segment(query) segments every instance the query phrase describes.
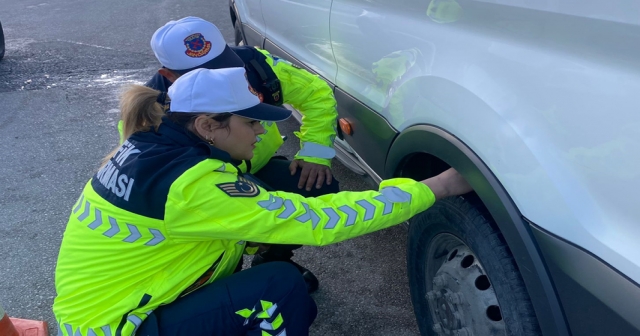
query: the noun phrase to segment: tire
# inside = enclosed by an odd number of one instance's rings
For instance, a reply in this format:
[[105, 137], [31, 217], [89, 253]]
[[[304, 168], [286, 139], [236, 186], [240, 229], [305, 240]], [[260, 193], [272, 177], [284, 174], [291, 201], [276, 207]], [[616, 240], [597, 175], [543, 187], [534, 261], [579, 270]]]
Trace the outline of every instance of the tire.
[[436, 202], [432, 208], [416, 216], [410, 221], [407, 263], [414, 312], [422, 335], [510, 335], [527, 336], [540, 334], [538, 323], [526, 289], [514, 260], [500, 232], [487, 214], [483, 215], [479, 209], [484, 209], [475, 193], [462, 197], [447, 198]]
[[246, 44], [245, 43], [241, 28], [241, 24], [237, 19], [234, 25], [235, 45], [237, 46], [241, 46]]
[[0, 24], [0, 59], [1, 61], [4, 56], [5, 52], [5, 42], [4, 35], [1, 23]]

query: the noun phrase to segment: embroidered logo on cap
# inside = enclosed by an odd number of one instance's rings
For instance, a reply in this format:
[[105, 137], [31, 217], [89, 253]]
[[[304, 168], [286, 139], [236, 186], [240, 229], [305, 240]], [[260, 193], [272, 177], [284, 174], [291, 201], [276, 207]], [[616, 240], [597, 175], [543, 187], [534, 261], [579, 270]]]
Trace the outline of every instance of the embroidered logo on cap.
[[185, 52], [186, 55], [190, 57], [197, 58], [203, 57], [209, 53], [211, 49], [211, 42], [207, 41], [201, 33], [195, 33], [184, 39], [184, 43], [187, 49]]

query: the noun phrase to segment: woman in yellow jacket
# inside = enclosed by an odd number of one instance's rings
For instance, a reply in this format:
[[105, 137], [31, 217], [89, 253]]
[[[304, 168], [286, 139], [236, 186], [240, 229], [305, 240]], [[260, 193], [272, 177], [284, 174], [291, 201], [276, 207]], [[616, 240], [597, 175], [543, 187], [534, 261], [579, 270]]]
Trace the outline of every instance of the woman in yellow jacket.
[[242, 67], [215, 70], [197, 69], [182, 76], [170, 87], [171, 111], [166, 114], [156, 101], [159, 91], [136, 85], [124, 94], [121, 105], [126, 141], [109, 156], [106, 162], [87, 184], [72, 211], [61, 246], [56, 272], [57, 297], [53, 308], [60, 327], [59, 334], [68, 335], [306, 335], [317, 313], [315, 303], [307, 292], [303, 278], [292, 264], [281, 262], [268, 263], [234, 274], [234, 270], [243, 253], [255, 253], [256, 243], [322, 245], [339, 242], [400, 223], [431, 206], [436, 199], [468, 192], [471, 188], [455, 170], [449, 170], [438, 176], [421, 182], [405, 179], [393, 179], [382, 182], [379, 191], [345, 192], [312, 198], [284, 192], [269, 192], [244, 177], [236, 167], [242, 160], [251, 159], [257, 136], [265, 131], [259, 121], [281, 121], [291, 114], [283, 108], [262, 104], [249, 87]]
[[[253, 151], [253, 157], [236, 166], [240, 172], [254, 174], [268, 190], [273, 190], [277, 184], [277, 190], [296, 193], [306, 197], [316, 197], [339, 192], [339, 182], [333, 178], [331, 171], [331, 160], [335, 155], [333, 144], [336, 135], [337, 117], [336, 102], [332, 90], [326, 82], [317, 76], [261, 49], [249, 46], [229, 47], [219, 29], [212, 23], [197, 17], [187, 17], [177, 20], [172, 20], [156, 30], [151, 39], [151, 48], [162, 67], [145, 85], [162, 92], [167, 92], [173, 82], [182, 75], [198, 68], [215, 69], [237, 67], [245, 67], [248, 82], [262, 102], [275, 106], [290, 105], [300, 112], [302, 118], [299, 132], [293, 132], [297, 138], [289, 141], [300, 141], [300, 150], [292, 161], [275, 154], [284, 142], [276, 123], [263, 120], [264, 133], [259, 135]], [[274, 244], [266, 251], [255, 255], [252, 260], [252, 266], [271, 261], [287, 261], [297, 267], [305, 280], [309, 292], [315, 291], [320, 283], [312, 271], [293, 261], [294, 251], [301, 245], [283, 244]], [[158, 102], [167, 108], [171, 102], [167, 95], [160, 95]]]

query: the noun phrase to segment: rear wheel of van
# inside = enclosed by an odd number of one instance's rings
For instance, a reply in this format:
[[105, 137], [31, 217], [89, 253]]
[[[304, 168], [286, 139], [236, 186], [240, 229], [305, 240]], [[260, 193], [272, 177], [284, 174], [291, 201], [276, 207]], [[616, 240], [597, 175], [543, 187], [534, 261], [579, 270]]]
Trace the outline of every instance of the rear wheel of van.
[[500, 232], [490, 218], [479, 211], [483, 207], [474, 207], [480, 201], [474, 193], [463, 197], [448, 198], [436, 202], [432, 208], [416, 216], [410, 221], [407, 266], [415, 315], [422, 335], [454, 335], [458, 336], [477, 335], [540, 335], [538, 323], [526, 289], [514, 260]]

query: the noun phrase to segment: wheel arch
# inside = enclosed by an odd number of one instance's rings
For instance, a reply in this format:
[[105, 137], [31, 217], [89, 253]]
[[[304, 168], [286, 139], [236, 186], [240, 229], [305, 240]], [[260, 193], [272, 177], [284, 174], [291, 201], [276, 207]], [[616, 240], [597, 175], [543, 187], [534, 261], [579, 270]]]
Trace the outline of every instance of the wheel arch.
[[383, 178], [406, 177], [421, 179], [436, 175], [449, 167], [453, 167], [461, 173], [471, 185], [497, 224], [505, 239], [515, 259], [528, 291], [542, 330], [544, 335], [571, 335], [557, 294], [554, 287], [553, 282], [534, 237], [528, 224], [505, 189], [485, 163], [470, 148], [454, 135], [434, 125], [421, 124], [409, 127], [397, 136], [391, 147], [387, 156]]

